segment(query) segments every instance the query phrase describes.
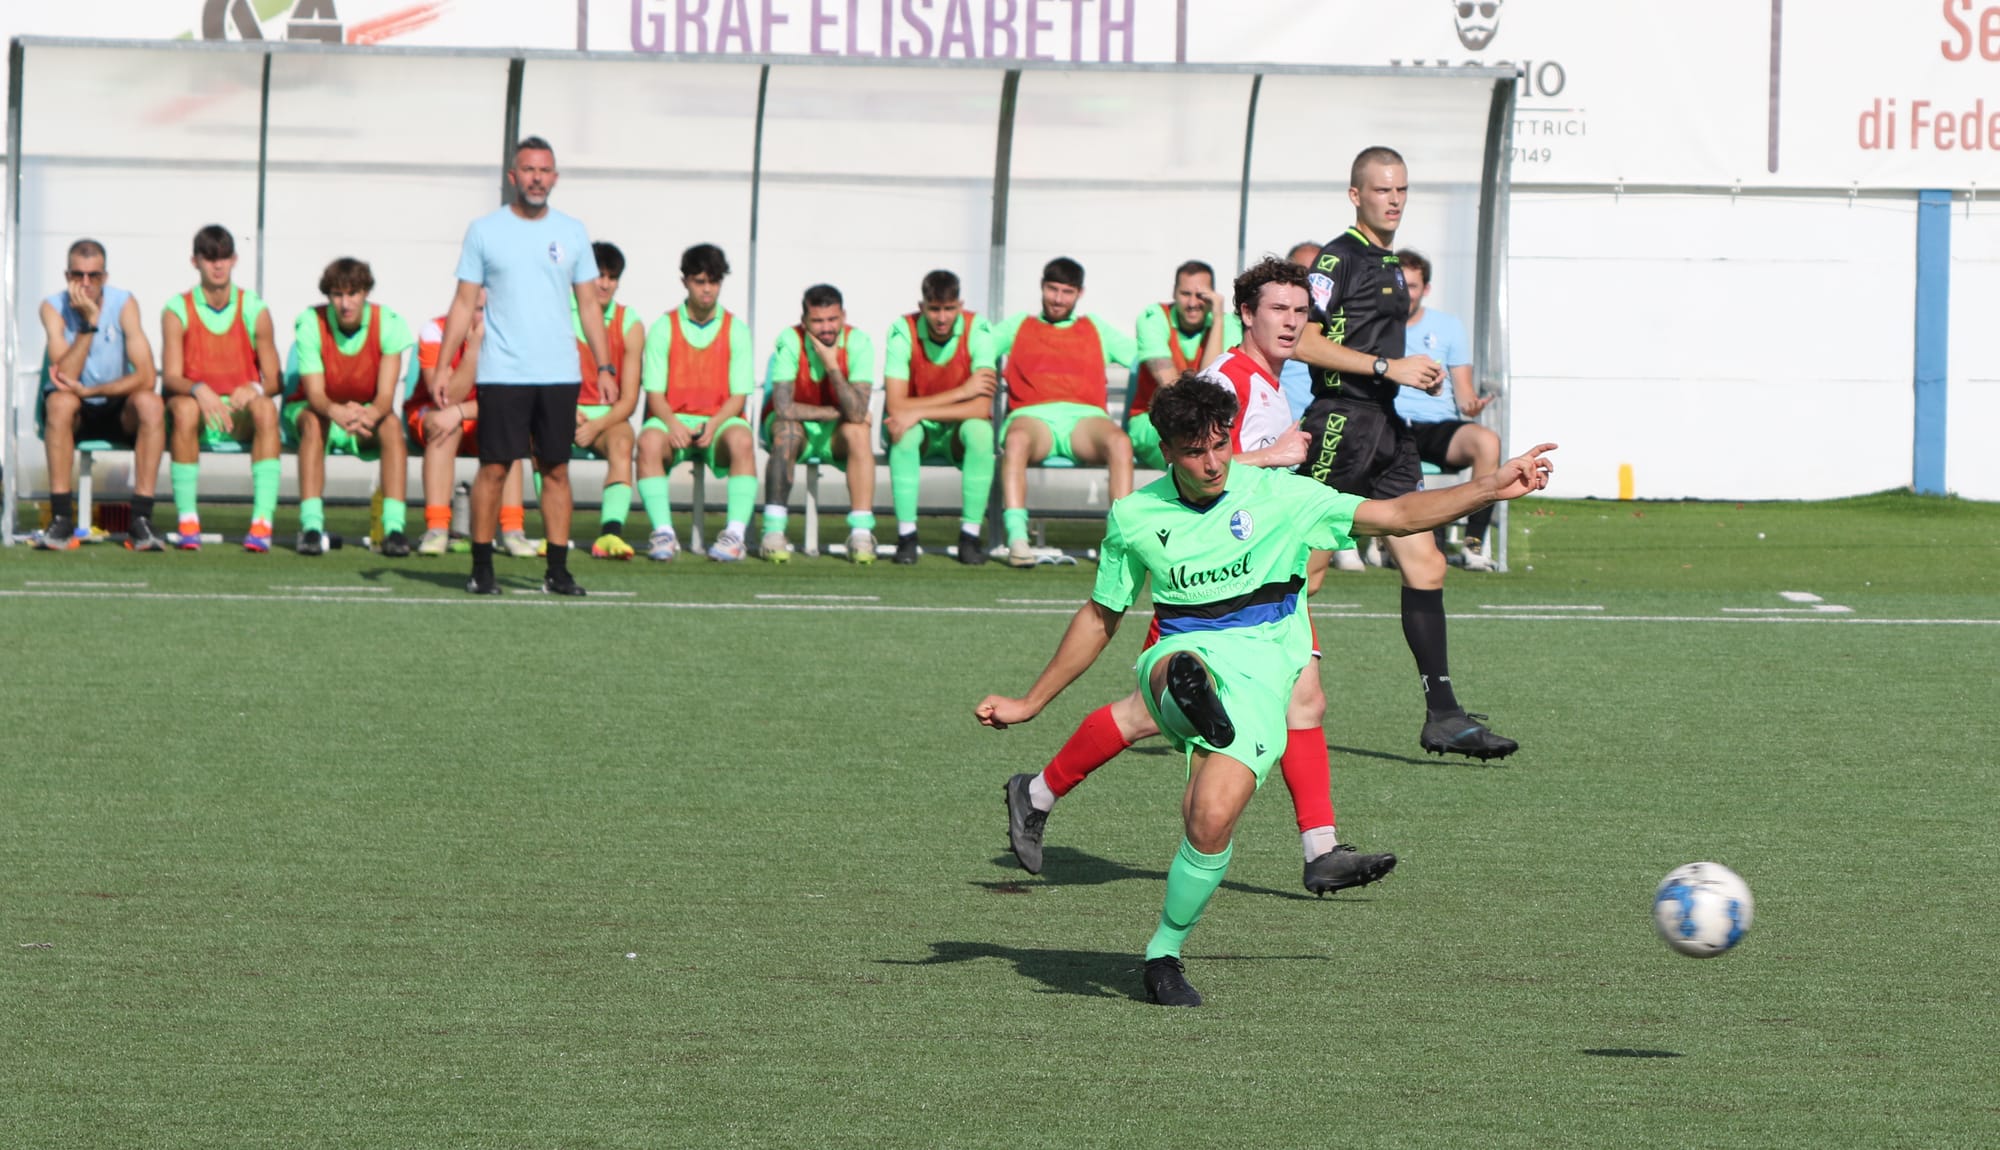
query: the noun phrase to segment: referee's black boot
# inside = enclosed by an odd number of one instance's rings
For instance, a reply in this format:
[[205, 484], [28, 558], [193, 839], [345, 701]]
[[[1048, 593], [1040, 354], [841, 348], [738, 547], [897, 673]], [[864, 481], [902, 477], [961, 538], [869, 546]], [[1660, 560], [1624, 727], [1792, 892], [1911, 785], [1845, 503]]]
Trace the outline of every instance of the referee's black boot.
[[1200, 736], [1213, 748], [1225, 749], [1234, 741], [1235, 731], [1205, 666], [1192, 654], [1182, 651], [1170, 655], [1166, 676], [1168, 692]]
[[918, 562], [921, 552], [916, 533], [900, 534], [892, 562], [899, 565], [914, 565]]
[[1342, 843], [1304, 864], [1303, 884], [1306, 890], [1318, 896], [1372, 883], [1386, 876], [1396, 866], [1397, 858], [1393, 853], [1360, 854], [1353, 845]]
[[497, 596], [503, 593], [492, 575], [488, 573], [484, 579], [477, 574], [469, 578], [466, 585], [466, 591], [471, 594], [478, 595], [490, 595]]
[[1497, 735], [1482, 724], [1486, 715], [1470, 714], [1460, 708], [1429, 717], [1420, 733], [1420, 745], [1425, 751], [1442, 755], [1449, 752], [1479, 759], [1483, 761], [1506, 757], [1519, 749], [1516, 741]]
[[1202, 997], [1186, 980], [1182, 963], [1177, 957], [1164, 956], [1145, 962], [1144, 978], [1148, 1001], [1162, 1006], [1181, 1007], [1196, 1007], [1202, 1004]]
[[543, 587], [545, 593], [564, 596], [581, 597], [586, 596], [586, 590], [577, 585], [567, 569], [549, 572], [545, 577]]

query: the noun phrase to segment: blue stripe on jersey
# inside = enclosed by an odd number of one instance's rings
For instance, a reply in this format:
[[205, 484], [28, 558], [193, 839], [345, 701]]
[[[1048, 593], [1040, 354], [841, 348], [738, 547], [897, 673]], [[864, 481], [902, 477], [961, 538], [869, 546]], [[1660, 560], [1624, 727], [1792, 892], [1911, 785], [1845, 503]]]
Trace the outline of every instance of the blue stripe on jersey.
[[1162, 615], [1159, 619], [1160, 633], [1164, 635], [1246, 628], [1282, 621], [1297, 611], [1298, 596], [1293, 593], [1276, 602], [1254, 603], [1224, 615], [1216, 617], [1185, 615], [1169, 617]]

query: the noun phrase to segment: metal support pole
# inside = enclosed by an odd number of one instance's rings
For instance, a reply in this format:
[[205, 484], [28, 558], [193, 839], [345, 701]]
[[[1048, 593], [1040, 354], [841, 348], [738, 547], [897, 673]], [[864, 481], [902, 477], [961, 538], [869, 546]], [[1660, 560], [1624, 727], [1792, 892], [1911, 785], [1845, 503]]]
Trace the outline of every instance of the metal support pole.
[[0, 410], [5, 416], [4, 434], [0, 434], [0, 546], [13, 546], [20, 477], [16, 403], [16, 384], [20, 352], [18, 305], [22, 171], [22, 114], [25, 49], [18, 39], [10, 44], [6, 131], [6, 222], [4, 241], [4, 283], [0, 283], [0, 296], [4, 296], [4, 380], [0, 380]]
[[[1504, 457], [1509, 443], [1512, 401], [1506, 323], [1506, 273], [1513, 116], [1517, 87], [1514, 80], [1496, 81], [1490, 104], [1484, 150], [1478, 217], [1474, 347], [1483, 373], [1482, 381], [1492, 384], [1500, 399], [1495, 408]], [[1481, 541], [1498, 569], [1507, 570], [1508, 504], [1496, 506], [1489, 540]]]
[[1247, 108], [1239, 204], [1239, 219], [1236, 267], [1240, 272], [1247, 264], [1247, 230], [1252, 164], [1257, 112], [1263, 76], [1259, 74], [1253, 77]]
[[503, 149], [500, 182], [500, 203], [504, 208], [512, 202], [512, 191], [506, 175], [512, 168], [516, 145], [521, 137], [520, 111], [525, 69], [525, 59], [517, 57], [510, 60], [503, 118]]
[[1916, 284], [1914, 348], [1914, 428], [1912, 485], [1917, 494], [1946, 495], [1949, 305], [1952, 193], [1947, 190], [1919, 191], [1916, 236]]
[[256, 184], [256, 221], [254, 289], [260, 297], [265, 293], [265, 249], [270, 108], [271, 77], [273, 62], [271, 54], [267, 51], [263, 55], [261, 64], [259, 133]]
[[759, 74], [753, 140], [749, 217], [749, 247], [747, 279], [749, 296], [746, 318], [753, 336], [759, 332], [757, 322], [760, 203], [761, 196], [762, 157], [770, 65], [760, 67]]
[[[1005, 318], [1004, 298], [1009, 194], [1011, 183], [1011, 156], [1021, 72], [1011, 68], [1004, 74], [997, 127], [990, 237], [988, 294], [985, 304], [990, 319], [996, 324]], [[989, 496], [987, 531], [989, 546], [1005, 543], [1003, 505]], [[995, 390], [992, 419], [996, 433], [1004, 421], [1006, 398], [1004, 385]]]

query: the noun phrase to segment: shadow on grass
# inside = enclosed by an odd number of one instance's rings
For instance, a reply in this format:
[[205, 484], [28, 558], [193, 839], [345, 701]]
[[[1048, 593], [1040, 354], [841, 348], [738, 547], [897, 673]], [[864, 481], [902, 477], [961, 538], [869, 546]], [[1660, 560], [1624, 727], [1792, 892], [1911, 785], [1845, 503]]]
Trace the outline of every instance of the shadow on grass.
[[1579, 1051], [1584, 1055], [1613, 1058], [1656, 1059], [1667, 1059], [1684, 1057], [1682, 1053], [1663, 1050], [1627, 1048], [1590, 1048]]
[[[384, 576], [396, 576], [408, 581], [463, 594], [470, 575], [469, 557], [452, 556], [458, 561], [443, 569], [434, 565], [423, 567], [413, 566], [369, 569], [361, 572], [361, 577], [372, 582], [381, 581]], [[540, 590], [542, 584], [539, 576], [531, 577], [496, 574], [496, 583], [504, 590]]]
[[[953, 964], [992, 958], [1011, 962], [1019, 974], [1041, 984], [1043, 992], [1144, 1002], [1141, 955], [1130, 953], [1013, 947], [983, 942], [943, 941], [930, 943], [931, 955], [919, 960], [879, 959], [879, 964], [917, 967]], [[1217, 955], [1201, 957], [1200, 962], [1242, 961], [1240, 962], [1325, 961], [1324, 955], [1272, 956]]]
[[1501, 760], [1484, 760], [1466, 759], [1456, 762], [1450, 757], [1429, 757], [1418, 758], [1387, 752], [1329, 744], [1328, 749], [1333, 752], [1384, 761], [1431, 767], [1473, 766], [1485, 768], [1497, 769], [1509, 765]]
[[[1043, 871], [1040, 882], [1020, 871], [1018, 863], [1010, 852], [992, 858], [994, 866], [1018, 872], [1019, 878], [1007, 881], [974, 881], [972, 885], [1000, 894], [1031, 893], [1037, 886], [1093, 886], [1128, 880], [1164, 881], [1167, 876], [1164, 870], [1135, 867], [1066, 847], [1045, 848]], [[1223, 888], [1243, 893], [1310, 901], [1312, 897], [1304, 893], [1267, 888], [1234, 881], [1224, 881]]]

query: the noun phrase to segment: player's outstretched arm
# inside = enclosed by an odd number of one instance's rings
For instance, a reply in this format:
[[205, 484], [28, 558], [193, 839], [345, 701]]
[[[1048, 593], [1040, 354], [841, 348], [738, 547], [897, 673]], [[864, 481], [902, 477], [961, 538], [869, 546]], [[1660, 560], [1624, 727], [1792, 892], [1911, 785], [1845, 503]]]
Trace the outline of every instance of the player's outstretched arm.
[[1514, 499], [1546, 487], [1554, 464], [1544, 456], [1557, 445], [1545, 442], [1503, 464], [1493, 474], [1456, 486], [1433, 491], [1418, 491], [1390, 500], [1370, 500], [1359, 505], [1354, 511], [1353, 528], [1356, 535], [1408, 535], [1442, 526], [1493, 503]]
[[1025, 697], [1018, 699], [995, 695], [986, 697], [975, 709], [975, 717], [984, 725], [998, 729], [1031, 720], [1093, 664], [1108, 644], [1122, 621], [1122, 614], [1092, 600], [1085, 603], [1073, 617], [1056, 651]]

